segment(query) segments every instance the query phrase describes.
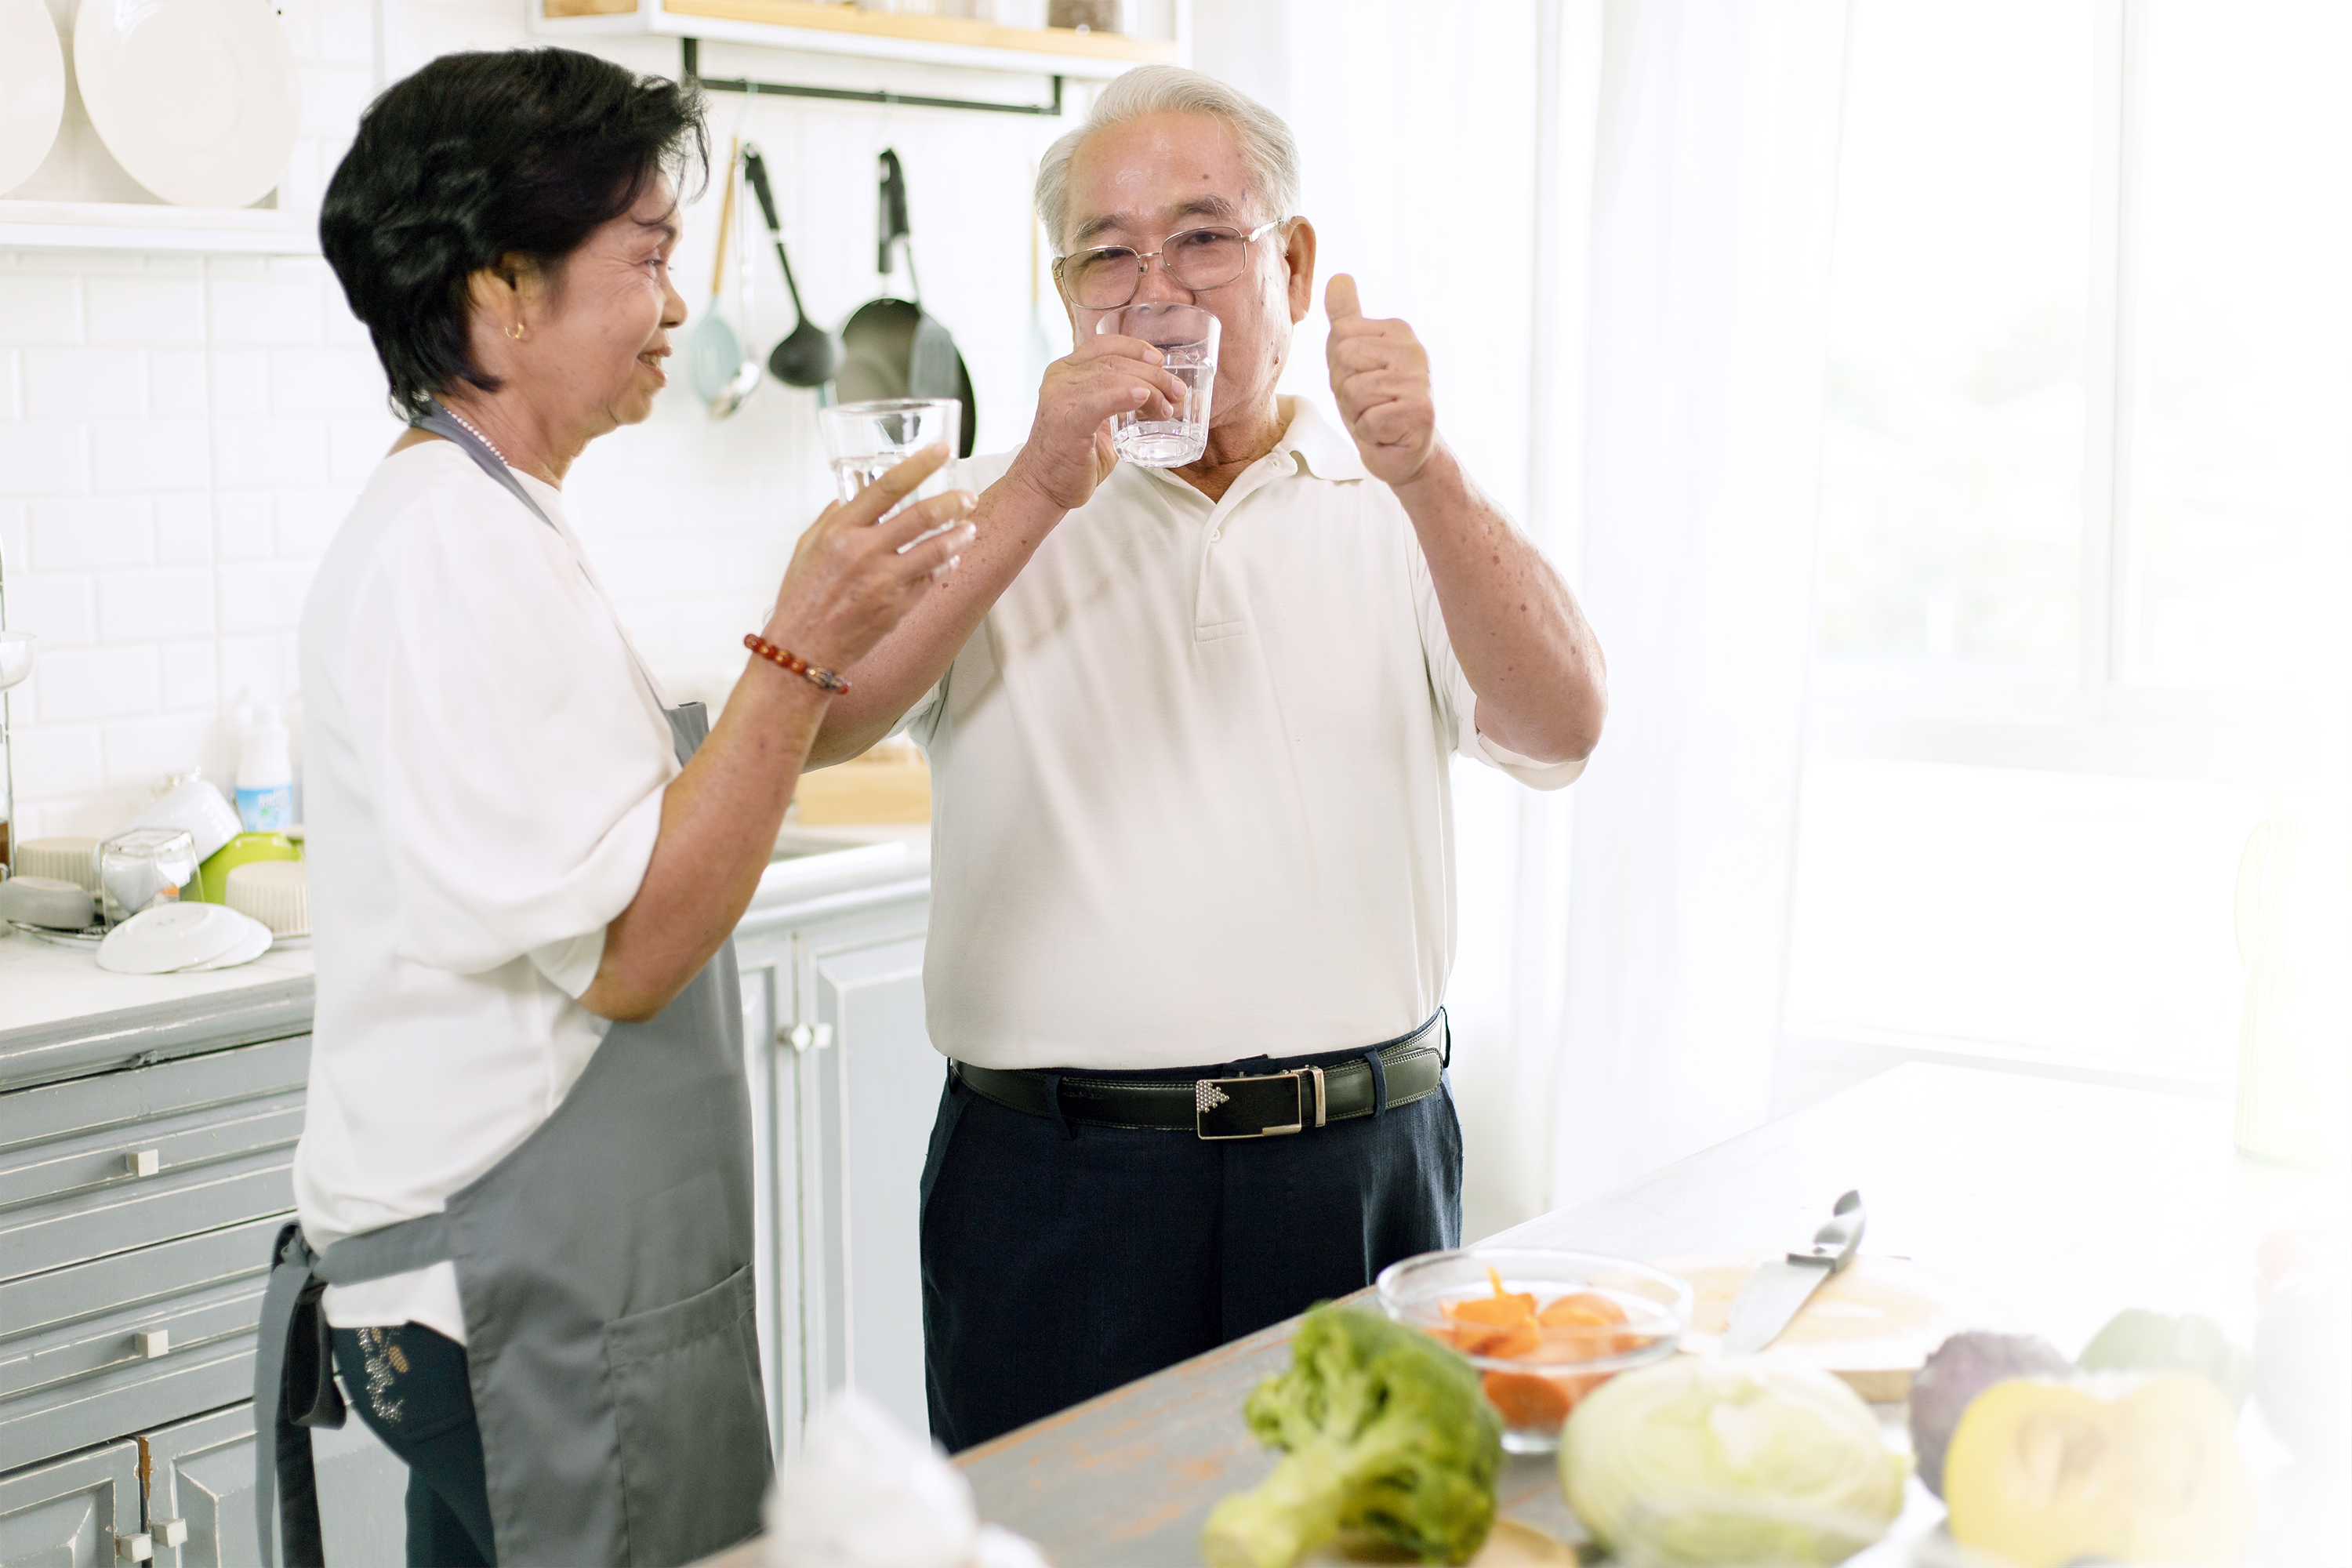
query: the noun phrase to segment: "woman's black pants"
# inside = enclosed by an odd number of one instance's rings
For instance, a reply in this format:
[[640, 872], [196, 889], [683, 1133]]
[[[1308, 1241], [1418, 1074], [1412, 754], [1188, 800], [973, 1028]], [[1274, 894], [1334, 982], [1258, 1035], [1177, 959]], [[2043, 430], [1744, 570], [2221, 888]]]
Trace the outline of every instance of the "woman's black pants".
[[334, 1360], [341, 1382], [366, 1424], [410, 1469], [406, 1498], [406, 1563], [413, 1568], [488, 1568], [495, 1561], [483, 1454], [463, 1346], [433, 1330], [411, 1322], [393, 1327], [332, 1331]]

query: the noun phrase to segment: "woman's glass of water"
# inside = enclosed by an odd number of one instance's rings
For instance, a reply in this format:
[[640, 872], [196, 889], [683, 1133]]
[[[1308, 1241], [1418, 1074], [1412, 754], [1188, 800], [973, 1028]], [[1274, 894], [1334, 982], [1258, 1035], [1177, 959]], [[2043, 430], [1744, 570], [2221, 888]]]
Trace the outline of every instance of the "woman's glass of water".
[[1176, 301], [1137, 302], [1103, 314], [1097, 333], [1133, 337], [1160, 350], [1164, 369], [1188, 388], [1181, 405], [1172, 405], [1157, 392], [1138, 410], [1114, 418], [1113, 442], [1119, 458], [1140, 466], [1171, 468], [1197, 461], [1205, 451], [1221, 323], [1213, 311]]
[[[863, 489], [918, 451], [944, 443], [951, 455], [959, 449], [961, 405], [958, 400], [902, 398], [838, 404], [820, 409], [820, 422], [841, 500], [853, 501]], [[955, 487], [957, 464], [952, 457], [923, 482], [900, 506], [944, 493]]]

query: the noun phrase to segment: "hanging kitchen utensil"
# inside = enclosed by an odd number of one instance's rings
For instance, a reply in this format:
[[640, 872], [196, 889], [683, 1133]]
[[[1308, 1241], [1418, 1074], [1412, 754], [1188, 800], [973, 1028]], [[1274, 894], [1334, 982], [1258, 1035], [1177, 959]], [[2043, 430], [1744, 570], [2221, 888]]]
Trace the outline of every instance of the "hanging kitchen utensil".
[[744, 165], [772, 239], [796, 314], [796, 325], [771, 353], [767, 367], [780, 381], [793, 386], [815, 387], [833, 378], [840, 358], [840, 347], [831, 334], [809, 320], [800, 298], [786, 250], [764, 162], [755, 144], [745, 146]]
[[742, 399], [740, 394], [721, 406], [740, 369], [749, 361], [740, 338], [725, 318], [721, 308], [724, 281], [735, 217], [737, 173], [742, 151], [739, 141], [730, 150], [726, 185], [719, 222], [713, 275], [709, 305], [688, 341], [688, 374], [697, 395], [705, 401], [714, 419], [727, 416]]
[[714, 420], [730, 416], [761, 384], [765, 369], [749, 347], [749, 336], [755, 320], [754, 271], [750, 246], [750, 223], [739, 221], [734, 226], [734, 265], [737, 287], [735, 314], [744, 326], [739, 362], [734, 374], [709, 401], [709, 409]]
[[842, 327], [843, 359], [835, 377], [834, 397], [840, 402], [909, 397], [953, 397], [962, 405], [959, 457], [971, 457], [976, 438], [976, 405], [969, 373], [948, 329], [921, 308], [911, 247], [907, 193], [901, 163], [893, 150], [880, 153], [877, 270], [887, 279], [897, 257], [904, 256], [911, 300], [885, 294], [859, 308]]

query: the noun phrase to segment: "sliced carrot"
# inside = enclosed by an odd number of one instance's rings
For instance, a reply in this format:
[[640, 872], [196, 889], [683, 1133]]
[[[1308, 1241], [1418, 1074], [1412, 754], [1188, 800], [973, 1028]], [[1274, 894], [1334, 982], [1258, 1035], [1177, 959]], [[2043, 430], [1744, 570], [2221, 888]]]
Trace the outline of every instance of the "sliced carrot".
[[1538, 1316], [1541, 1325], [1551, 1327], [1618, 1324], [1628, 1321], [1624, 1309], [1612, 1298], [1595, 1292], [1577, 1292], [1558, 1298], [1545, 1306]]
[[1522, 1429], [1536, 1428], [1556, 1430], [1565, 1420], [1572, 1405], [1570, 1394], [1554, 1380], [1535, 1374], [1489, 1371], [1483, 1374], [1482, 1388], [1488, 1401], [1496, 1406], [1508, 1426]]

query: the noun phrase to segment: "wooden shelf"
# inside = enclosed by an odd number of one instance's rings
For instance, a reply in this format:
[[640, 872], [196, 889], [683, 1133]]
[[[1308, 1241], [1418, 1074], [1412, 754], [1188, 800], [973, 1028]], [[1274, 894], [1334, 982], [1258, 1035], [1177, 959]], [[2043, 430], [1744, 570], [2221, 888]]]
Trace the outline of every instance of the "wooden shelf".
[[314, 214], [268, 209], [215, 209], [145, 204], [52, 201], [0, 200], [0, 249], [65, 248], [316, 256], [320, 251]]
[[532, 0], [532, 31], [546, 36], [645, 33], [917, 63], [1097, 79], [1112, 77], [1136, 64], [1178, 62], [1181, 54], [1176, 41], [1054, 28], [1019, 28], [961, 18], [887, 14], [800, 0]]

